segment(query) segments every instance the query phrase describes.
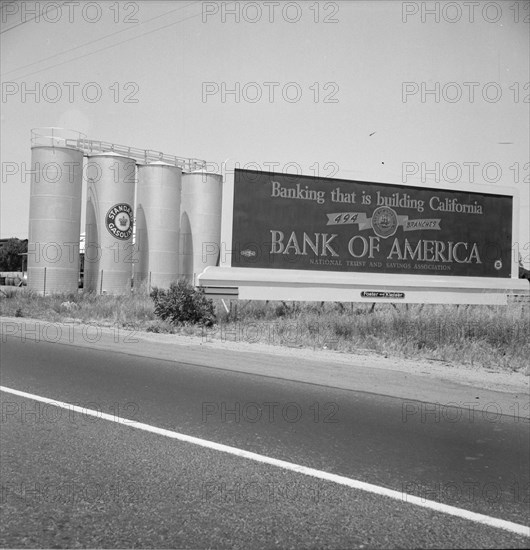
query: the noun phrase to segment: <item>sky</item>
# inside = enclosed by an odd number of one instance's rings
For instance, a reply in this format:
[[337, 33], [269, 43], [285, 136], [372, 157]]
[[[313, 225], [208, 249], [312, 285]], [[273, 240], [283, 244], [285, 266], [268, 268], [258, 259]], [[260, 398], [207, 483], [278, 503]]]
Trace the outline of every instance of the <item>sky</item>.
[[389, 183], [436, 183], [441, 188], [457, 188], [460, 183], [492, 184], [518, 189], [521, 224], [516, 246], [525, 264], [530, 266], [529, 231], [529, 150], [530, 10], [528, 1], [464, 2], [338, 1], [258, 2], [118, 1], [27, 2], [21, 0], [0, 3], [0, 69], [2, 82], [0, 159], [2, 164], [0, 237], [27, 238], [29, 213], [30, 129], [40, 127], [63, 127], [85, 133], [89, 138], [206, 160], [210, 169], [227, 174], [234, 166]]

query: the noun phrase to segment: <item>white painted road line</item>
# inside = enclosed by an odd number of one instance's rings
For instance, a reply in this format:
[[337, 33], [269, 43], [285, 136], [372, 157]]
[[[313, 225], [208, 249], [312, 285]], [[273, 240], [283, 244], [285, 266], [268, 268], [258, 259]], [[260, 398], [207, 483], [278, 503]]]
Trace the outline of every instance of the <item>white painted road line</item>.
[[530, 537], [530, 527], [523, 525], [433, 501], [426, 500], [420, 497], [345, 477], [262, 455], [226, 445], [202, 439], [131, 420], [117, 417], [113, 415], [36, 395], [6, 387], [0, 386], [1, 391], [21, 397], [30, 399], [89, 416], [95, 417], [141, 430], [240, 457], [281, 468], [362, 491], [383, 496], [463, 519], [508, 531], [520, 535]]

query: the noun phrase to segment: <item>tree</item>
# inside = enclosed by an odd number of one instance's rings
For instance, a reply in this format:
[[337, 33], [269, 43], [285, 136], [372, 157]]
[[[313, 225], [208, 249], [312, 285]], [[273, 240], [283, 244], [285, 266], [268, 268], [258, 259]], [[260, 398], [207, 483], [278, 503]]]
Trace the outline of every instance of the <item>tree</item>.
[[19, 254], [27, 252], [27, 240], [23, 241], [17, 238], [9, 238], [0, 248], [0, 270], [5, 271], [22, 271], [22, 258]]

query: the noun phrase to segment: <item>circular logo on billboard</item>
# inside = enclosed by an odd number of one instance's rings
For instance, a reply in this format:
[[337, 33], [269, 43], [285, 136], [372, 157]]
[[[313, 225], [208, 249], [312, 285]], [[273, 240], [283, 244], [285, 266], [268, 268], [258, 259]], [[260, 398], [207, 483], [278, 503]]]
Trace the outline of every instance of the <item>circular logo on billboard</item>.
[[108, 212], [106, 216], [105, 223], [108, 230], [115, 238], [122, 240], [127, 240], [132, 236], [133, 228], [133, 212], [131, 207], [125, 203], [121, 203], [113, 206]]
[[374, 211], [371, 219], [372, 227], [376, 235], [383, 238], [389, 237], [395, 234], [398, 226], [398, 218], [396, 212], [391, 208], [385, 206], [381, 206]]

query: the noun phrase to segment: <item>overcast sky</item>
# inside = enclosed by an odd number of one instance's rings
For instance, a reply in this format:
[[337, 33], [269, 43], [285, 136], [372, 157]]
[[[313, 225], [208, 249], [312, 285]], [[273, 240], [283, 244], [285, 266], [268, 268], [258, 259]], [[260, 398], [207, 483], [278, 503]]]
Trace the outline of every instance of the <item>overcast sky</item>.
[[529, 264], [529, 23], [529, 2], [402, 2], [398, 1], [276, 2], [188, 2], [184, 1], [1, 2], [1, 150], [2, 176], [0, 237], [28, 237], [29, 194], [30, 128], [49, 126], [73, 128], [95, 139], [207, 160], [214, 169], [227, 159], [242, 166], [296, 170], [302, 173], [394, 183], [438, 179], [441, 187], [458, 186], [458, 182], [495, 183], [520, 189], [521, 224], [520, 247], [525, 263]]

